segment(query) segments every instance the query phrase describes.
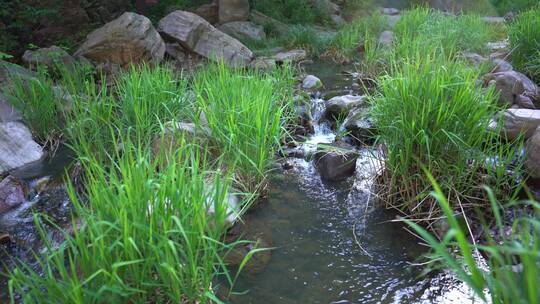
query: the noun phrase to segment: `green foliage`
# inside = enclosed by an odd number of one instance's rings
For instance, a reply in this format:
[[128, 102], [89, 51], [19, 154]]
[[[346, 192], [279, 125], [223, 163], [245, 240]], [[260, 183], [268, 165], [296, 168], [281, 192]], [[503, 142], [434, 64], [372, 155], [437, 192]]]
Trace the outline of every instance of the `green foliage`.
[[540, 5], [537, 5], [535, 8], [521, 14], [509, 25], [509, 38], [511, 45], [513, 51], [511, 55], [512, 63], [519, 69], [530, 75], [536, 80], [540, 80]]
[[456, 57], [460, 52], [467, 51], [482, 53], [486, 51], [487, 42], [499, 40], [504, 36], [505, 28], [489, 25], [476, 15], [467, 15], [447, 16], [439, 11], [422, 7], [413, 9], [405, 11], [393, 30], [395, 38], [394, 47], [390, 50], [382, 48], [373, 38], [365, 40], [366, 50], [366, 56], [364, 63], [368, 70], [380, 72], [391, 64], [398, 62], [405, 58], [415, 57], [419, 53], [430, 54], [434, 52], [441, 53], [448, 57]]
[[273, 152], [279, 147], [287, 117], [289, 106], [292, 101], [290, 89], [293, 84], [293, 79], [290, 69], [286, 68], [278, 71], [271, 75], [248, 71], [247, 72], [232, 70], [222, 65], [212, 66], [195, 76], [194, 85], [197, 106], [204, 114], [213, 135], [213, 139], [223, 158], [224, 163], [237, 168], [236, 182], [246, 192], [254, 192], [262, 183], [273, 158]]
[[303, 25], [319, 23], [326, 23], [329, 19], [328, 9], [321, 5], [316, 1], [304, 0], [253, 0], [253, 8], [271, 17], [286, 23], [293, 24], [303, 24]]
[[63, 130], [63, 111], [70, 106], [65, 94], [60, 88], [54, 88], [53, 82], [49, 78], [44, 70], [39, 70], [36, 77], [16, 77], [12, 78], [12, 85], [6, 87], [6, 93], [9, 101], [21, 114], [23, 118], [28, 124], [35, 138], [42, 144], [50, 144], [54, 145], [62, 136]]
[[[287, 122], [292, 82], [291, 69], [285, 68], [269, 75], [227, 68], [223, 64], [209, 67], [195, 76], [191, 87], [184, 77], [179, 78], [167, 67], [132, 67], [117, 79], [114, 92], [88, 78], [85, 69], [62, 75], [61, 81], [73, 96], [73, 106], [67, 117], [67, 139], [84, 169], [84, 194], [76, 193], [74, 184], [69, 187], [70, 196], [75, 206], [75, 218], [85, 219], [80, 227], [74, 222], [73, 232], [58, 248], [48, 241], [44, 231], [42, 236], [49, 249], [42, 255], [37, 255], [43, 274], [28, 266], [22, 265], [10, 271], [11, 294], [21, 294], [25, 303], [101, 303], [105, 299], [112, 303], [209, 303], [215, 300], [215, 278], [222, 273], [233, 285], [236, 276], [228, 274], [223, 257], [238, 243], [224, 244], [222, 238], [227, 228], [226, 222], [233, 211], [228, 205], [229, 196], [237, 189], [245, 191], [238, 209], [249, 204], [262, 191], [267, 171], [284, 133], [282, 126]], [[210, 130], [209, 146], [175, 132], [177, 144], [167, 148], [165, 140], [170, 134], [167, 122], [192, 120], [197, 130]], [[255, 249], [246, 256], [247, 260], [260, 249]], [[155, 151], [156, 140], [164, 149]], [[205, 120], [199, 117], [200, 112], [205, 114]]]
[[[494, 225], [489, 225], [484, 219], [484, 230], [488, 241], [483, 244], [470, 243], [466, 233], [460, 225], [452, 209], [446, 193], [438, 186], [433, 177], [428, 176], [434, 185], [435, 192], [431, 195], [436, 198], [448, 221], [450, 228], [441, 241], [432, 236], [420, 226], [412, 222], [408, 222], [412, 227], [433, 249], [432, 264], [441, 264], [455, 272], [459, 278], [469, 286], [480, 299], [486, 301], [486, 298], [497, 304], [510, 303], [538, 303], [540, 296], [538, 289], [540, 282], [540, 273], [538, 269], [540, 262], [540, 205], [533, 201], [517, 203], [511, 203], [504, 207], [525, 208], [533, 209], [531, 215], [521, 215], [510, 225], [504, 225], [502, 208], [489, 188], [485, 189], [490, 201], [490, 205], [493, 213]], [[479, 261], [481, 252], [486, 259], [488, 269], [482, 266]], [[498, 239], [493, 238], [490, 228], [498, 234]], [[505, 227], [511, 227], [511, 233], [505, 232]], [[459, 256], [451, 255], [450, 251], [457, 252]]]
[[357, 18], [340, 29], [329, 45], [329, 50], [327, 51], [327, 55], [338, 61], [343, 61], [351, 59], [355, 53], [359, 53], [358, 47], [362, 41], [369, 44], [372, 40], [377, 38], [387, 25], [387, 19], [379, 13], [376, 13], [370, 16]]
[[285, 37], [281, 39], [286, 47], [291, 48], [298, 48], [303, 49], [307, 51], [311, 54], [317, 56], [321, 54], [325, 50], [328, 43], [328, 38], [322, 33], [318, 31], [312, 27], [299, 25], [296, 25], [291, 27], [288, 33]]
[[538, 0], [489, 0], [493, 4], [500, 15], [503, 15], [510, 12], [518, 13], [532, 7], [537, 4], [538, 4]]
[[[442, 189], [450, 195], [452, 203], [479, 204], [483, 201], [478, 189], [482, 183], [494, 186], [502, 196], [513, 188], [513, 179], [506, 175], [506, 167], [520, 147], [520, 141], [514, 146], [504, 143], [496, 144], [495, 135], [489, 128], [490, 120], [497, 110], [496, 106], [496, 96], [492, 89], [485, 91], [477, 87], [478, 71], [458, 61], [436, 52], [430, 54], [420, 51], [391, 66], [389, 74], [379, 78], [378, 95], [372, 99], [372, 112], [374, 121], [379, 133], [379, 141], [386, 146], [386, 181], [389, 206], [396, 207], [417, 218], [427, 219], [441, 215], [434, 202], [428, 198], [432, 183], [420, 172], [423, 167], [441, 183]], [[486, 159], [493, 156], [501, 161], [492, 164]], [[495, 144], [485, 145], [486, 142]]]

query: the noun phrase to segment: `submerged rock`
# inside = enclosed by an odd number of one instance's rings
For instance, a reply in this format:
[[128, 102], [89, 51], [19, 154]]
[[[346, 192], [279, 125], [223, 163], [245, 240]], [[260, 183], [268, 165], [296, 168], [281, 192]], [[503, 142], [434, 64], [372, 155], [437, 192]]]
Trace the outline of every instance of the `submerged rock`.
[[243, 67], [249, 65], [253, 56], [252, 52], [240, 42], [234, 38], [218, 30], [205, 20], [195, 14], [188, 12], [179, 10], [172, 13], [160, 20], [158, 30], [168, 39], [179, 43], [185, 48], [208, 59], [221, 60], [227, 65], [237, 67]]
[[341, 181], [353, 175], [355, 171], [356, 161], [358, 157], [358, 152], [351, 146], [342, 142], [331, 145], [318, 145], [316, 154], [315, 155], [315, 165], [319, 173], [324, 180], [331, 181]]
[[67, 66], [71, 66], [75, 64], [75, 59], [64, 50], [61, 48], [54, 45], [48, 48], [42, 48], [35, 50], [28, 50], [23, 54], [22, 59], [26, 64], [32, 66], [36, 66], [40, 65], [48, 67], [49, 69], [53, 68], [58, 65]]
[[308, 75], [303, 79], [302, 86], [303, 89], [310, 90], [321, 88], [323, 85], [321, 80], [317, 77], [313, 75]]
[[341, 96], [336, 96], [325, 102], [326, 104], [326, 109], [325, 116], [330, 119], [337, 119], [346, 117], [351, 109], [363, 105], [367, 100], [367, 96], [351, 95], [345, 95]]
[[219, 30], [237, 39], [242, 39], [261, 40], [266, 39], [266, 35], [262, 26], [256, 25], [250, 22], [246, 21], [232, 21], [234, 22], [229, 22], [222, 25], [218, 27]]
[[525, 154], [524, 165], [529, 174], [534, 178], [540, 178], [540, 127], [535, 130], [533, 134], [527, 141], [525, 145]]
[[0, 215], [11, 209], [16, 207], [25, 201], [28, 191], [28, 190], [25, 184], [11, 175], [9, 175], [3, 179], [0, 183]]
[[116, 19], [108, 23], [89, 34], [86, 40], [75, 53], [75, 56], [81, 56], [99, 63], [106, 62], [125, 66], [131, 63], [135, 63], [154, 60], [159, 61], [163, 58], [165, 51], [165, 43], [152, 25], [151, 21], [146, 17], [134, 13], [126, 12]]
[[0, 123], [0, 174], [27, 164], [41, 159], [43, 155], [42, 147], [33, 140], [30, 130], [23, 124], [19, 122], [6, 122], [4, 123]]
[[250, 9], [250, 5], [249, 0], [218, 0], [219, 19], [219, 23], [225, 23], [235, 21], [247, 21], [249, 16]]

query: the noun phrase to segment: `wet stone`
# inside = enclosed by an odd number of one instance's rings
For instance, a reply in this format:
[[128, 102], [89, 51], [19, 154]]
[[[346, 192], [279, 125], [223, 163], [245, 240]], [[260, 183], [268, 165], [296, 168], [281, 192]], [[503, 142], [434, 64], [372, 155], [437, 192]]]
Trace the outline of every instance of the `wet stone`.
[[358, 158], [358, 154], [351, 145], [343, 143], [336, 143], [332, 145], [317, 145], [317, 152], [315, 155], [315, 165], [322, 179], [329, 181], [341, 181], [346, 179], [354, 174], [356, 165], [356, 159]]
[[18, 206], [25, 201], [28, 191], [28, 190], [25, 184], [21, 181], [12, 176], [6, 176], [0, 183], [0, 214], [2, 214], [9, 210]]

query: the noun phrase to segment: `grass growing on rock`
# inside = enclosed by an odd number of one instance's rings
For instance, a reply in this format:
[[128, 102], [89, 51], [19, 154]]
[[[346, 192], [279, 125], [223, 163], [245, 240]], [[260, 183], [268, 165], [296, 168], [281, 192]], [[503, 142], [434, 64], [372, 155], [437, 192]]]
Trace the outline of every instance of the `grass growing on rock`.
[[35, 77], [27, 77], [29, 78], [17, 77], [13, 78], [13, 84], [7, 87], [6, 91], [9, 101], [21, 114], [23, 118], [28, 124], [35, 138], [42, 144], [46, 145], [50, 144], [53, 145], [62, 137], [63, 121], [63, 113], [65, 109], [69, 107], [69, 100], [62, 99], [65, 93], [58, 88], [55, 88], [52, 81], [48, 77], [46, 71], [40, 69]]
[[514, 66], [528, 74], [537, 81], [540, 80], [540, 4], [534, 8], [519, 15], [509, 26], [509, 38], [512, 50], [511, 58]]
[[[40, 272], [24, 264], [12, 270], [10, 276], [11, 296], [19, 295], [25, 303], [99, 303], [103, 301], [141, 303], [208, 303], [216, 300], [214, 278], [223, 272], [232, 285], [234, 281], [222, 259], [234, 245], [221, 242], [231, 215], [240, 213], [242, 206], [248, 205], [261, 193], [271, 161], [285, 132], [283, 126], [287, 120], [291, 72], [287, 67], [268, 75], [232, 69], [219, 65], [200, 72], [191, 83], [184, 78], [176, 79], [171, 70], [163, 67], [135, 67], [120, 75], [113, 90], [90, 81], [75, 84], [72, 76], [64, 77], [74, 95], [74, 107], [67, 117], [67, 138], [84, 170], [83, 193], [77, 192], [78, 185], [70, 185], [69, 192], [75, 207], [75, 216], [83, 221], [79, 227], [74, 223], [73, 235], [66, 234], [67, 240], [58, 246], [48, 242], [48, 251], [38, 257]], [[194, 121], [196, 129], [209, 129], [208, 146], [184, 133], [174, 133], [176, 145], [167, 145], [163, 139], [170, 135], [168, 122]], [[230, 205], [231, 194], [240, 199], [237, 206]], [[157, 138], [163, 146], [157, 154], [154, 148]], [[206, 119], [199, 118], [202, 111]]]

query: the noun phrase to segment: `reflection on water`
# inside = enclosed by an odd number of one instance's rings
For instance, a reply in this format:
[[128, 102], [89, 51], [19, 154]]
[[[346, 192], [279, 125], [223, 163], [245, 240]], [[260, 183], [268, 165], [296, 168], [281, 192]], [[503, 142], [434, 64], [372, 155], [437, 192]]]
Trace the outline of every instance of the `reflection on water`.
[[236, 291], [250, 290], [248, 294], [230, 299], [230, 303], [406, 303], [431, 302], [449, 282], [440, 277], [435, 278], [437, 286], [433, 286], [433, 279], [419, 278], [422, 269], [409, 267], [409, 262], [414, 262], [425, 250], [399, 223], [389, 222], [394, 216], [385, 211], [370, 208], [360, 201], [347, 200], [350, 185], [324, 185], [310, 166], [304, 166], [297, 172], [276, 177], [273, 181], [268, 200], [247, 216], [248, 228], [263, 234], [270, 238], [275, 249], [270, 262], [262, 273], [251, 275], [243, 275], [236, 287]]

